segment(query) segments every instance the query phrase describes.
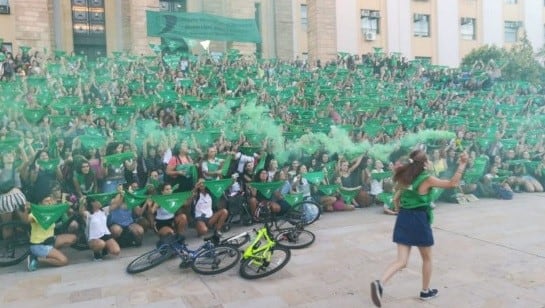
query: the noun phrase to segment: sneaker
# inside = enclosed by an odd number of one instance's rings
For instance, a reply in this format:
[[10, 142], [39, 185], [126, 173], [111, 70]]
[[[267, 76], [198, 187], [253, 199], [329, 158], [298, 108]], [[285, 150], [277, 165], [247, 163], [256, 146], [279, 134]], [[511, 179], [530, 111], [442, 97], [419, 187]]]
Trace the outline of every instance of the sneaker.
[[381, 307], [381, 300], [383, 291], [382, 286], [379, 280], [376, 280], [371, 283], [371, 297], [373, 302], [376, 307]]
[[423, 300], [427, 300], [436, 297], [438, 294], [438, 290], [436, 289], [428, 289], [427, 292], [420, 292], [420, 299]]
[[39, 264], [37, 259], [34, 255], [30, 254], [29, 254], [27, 258], [27, 267], [28, 271], [32, 272], [33, 271], [37, 270]]
[[107, 249], [108, 248], [104, 248], [101, 253], [102, 258], [103, 257], [108, 255], [109, 253]]
[[103, 260], [103, 256], [102, 252], [94, 252], [94, 261], [101, 261]]

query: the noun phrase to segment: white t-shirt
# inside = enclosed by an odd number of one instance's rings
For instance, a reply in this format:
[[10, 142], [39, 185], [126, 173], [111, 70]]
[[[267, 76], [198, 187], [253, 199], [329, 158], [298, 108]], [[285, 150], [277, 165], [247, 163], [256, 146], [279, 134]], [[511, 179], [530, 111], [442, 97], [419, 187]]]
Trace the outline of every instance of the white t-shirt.
[[173, 214], [169, 212], [163, 208], [159, 207], [160, 208], [157, 208], [155, 220], [168, 220], [174, 218], [174, 214]]
[[244, 167], [247, 162], [255, 162], [254, 157], [245, 155], [239, 152], [235, 155], [235, 159], [239, 159], [238, 165], [237, 167], [237, 171], [239, 174], [243, 174], [244, 170]]
[[102, 210], [96, 212], [92, 214], [86, 211], [87, 223], [87, 227], [86, 232], [88, 241], [95, 239], [100, 239], [102, 236], [111, 234], [107, 226], [107, 208], [106, 211]]
[[209, 218], [212, 217], [213, 213], [212, 206], [212, 199], [210, 194], [207, 194], [199, 193], [199, 198], [196, 204], [195, 205], [195, 217], [200, 217], [204, 215], [205, 218]]
[[[370, 194], [374, 196], [375, 196], [383, 192], [383, 180], [380, 180], [372, 179], [370, 183]], [[381, 170], [375, 170], [375, 169], [370, 172], [372, 173], [377, 173], [384, 172]]]

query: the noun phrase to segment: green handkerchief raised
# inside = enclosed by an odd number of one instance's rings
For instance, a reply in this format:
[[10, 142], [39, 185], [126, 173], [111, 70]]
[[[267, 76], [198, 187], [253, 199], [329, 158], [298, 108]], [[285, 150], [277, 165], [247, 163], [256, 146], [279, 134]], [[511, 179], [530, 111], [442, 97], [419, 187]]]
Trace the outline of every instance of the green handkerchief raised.
[[69, 204], [63, 203], [64, 204], [46, 205], [41, 205], [31, 204], [31, 213], [36, 219], [38, 223], [43, 229], [47, 229], [59, 219], [69, 208]]

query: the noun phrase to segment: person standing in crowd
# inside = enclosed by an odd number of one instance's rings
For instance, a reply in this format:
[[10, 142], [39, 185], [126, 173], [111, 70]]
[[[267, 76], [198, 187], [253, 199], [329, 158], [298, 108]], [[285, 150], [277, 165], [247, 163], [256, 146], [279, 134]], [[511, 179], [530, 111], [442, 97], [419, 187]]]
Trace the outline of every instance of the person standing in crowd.
[[172, 156], [168, 162], [165, 173], [169, 177], [164, 181], [167, 182], [172, 186], [179, 185], [175, 192], [190, 191], [193, 187], [193, 181], [191, 169], [193, 162], [192, 158], [189, 155], [189, 148], [187, 142], [181, 142], [181, 144], [177, 144], [174, 148], [172, 152]]
[[431, 196], [432, 188], [451, 188], [458, 187], [468, 160], [468, 155], [464, 152], [460, 153], [458, 168], [450, 180], [443, 180], [430, 175], [426, 170], [429, 163], [426, 153], [421, 150], [416, 150], [410, 153], [407, 163], [395, 168], [394, 180], [400, 192], [396, 196], [394, 203], [399, 210], [396, 221], [393, 234], [393, 240], [397, 245], [397, 259], [387, 267], [380, 280], [376, 280], [371, 283], [371, 298], [376, 307], [380, 307], [383, 293], [383, 287], [392, 277], [395, 273], [407, 266], [411, 248], [414, 246], [418, 247], [423, 262], [422, 269], [422, 290], [420, 294], [420, 299], [425, 300], [435, 297], [438, 293], [438, 289], [430, 289], [432, 269], [432, 248], [434, 240], [431, 228], [433, 220], [433, 212]]

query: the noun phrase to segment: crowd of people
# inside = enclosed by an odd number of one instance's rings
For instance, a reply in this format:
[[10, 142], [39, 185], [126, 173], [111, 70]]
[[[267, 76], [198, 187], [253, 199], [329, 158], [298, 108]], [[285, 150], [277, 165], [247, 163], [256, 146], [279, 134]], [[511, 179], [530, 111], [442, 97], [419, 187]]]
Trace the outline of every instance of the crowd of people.
[[[467, 171], [459, 186], [464, 194], [505, 199], [513, 198], [513, 192], [541, 192], [545, 183], [543, 131], [544, 92], [540, 86], [502, 79], [500, 68], [493, 62], [458, 69], [434, 66], [422, 61], [409, 61], [397, 54], [386, 55], [380, 51], [360, 56], [340, 55], [333, 61], [313, 64], [302, 61], [258, 60], [232, 51], [219, 60], [205, 55], [197, 57], [189, 54], [137, 56], [117, 53], [111, 58], [90, 59], [61, 52], [48, 54], [27, 51], [14, 55], [8, 52], [1, 63], [0, 94], [1, 123], [0, 134], [0, 217], [2, 222], [24, 218], [32, 225], [30, 269], [35, 269], [40, 262], [63, 266], [68, 260], [57, 248], [74, 242], [74, 237], [55, 237], [54, 226], [43, 228], [29, 210], [31, 205], [72, 203], [71, 211], [81, 213], [87, 220], [89, 246], [97, 260], [107, 254], [118, 255], [121, 247], [141, 244], [145, 232], [156, 232], [161, 240], [168, 235], [184, 233], [193, 223], [199, 235], [207, 234], [209, 229], [220, 231], [229, 215], [229, 200], [241, 195], [247, 199], [252, 215], [259, 206], [268, 206], [277, 213], [290, 208], [286, 195], [295, 194], [318, 201], [325, 211], [345, 211], [378, 204], [384, 207], [384, 213], [396, 215], [398, 211], [388, 197], [394, 194], [392, 175], [396, 161], [417, 147], [430, 155], [428, 170], [438, 177], [451, 177], [456, 167], [456, 153], [465, 151], [469, 154]], [[185, 193], [174, 210], [149, 197]], [[207, 182], [231, 179], [224, 195], [219, 198], [210, 193]], [[262, 193], [251, 184], [281, 181], [281, 187], [271, 195]], [[148, 197], [136, 206], [128, 205], [127, 198], [137, 191]], [[455, 201], [459, 191], [449, 190], [440, 195], [444, 200]], [[427, 138], [430, 130], [437, 133], [435, 138]]]

